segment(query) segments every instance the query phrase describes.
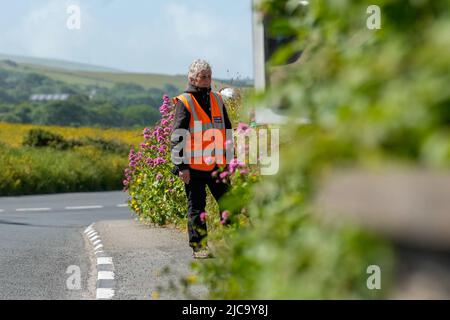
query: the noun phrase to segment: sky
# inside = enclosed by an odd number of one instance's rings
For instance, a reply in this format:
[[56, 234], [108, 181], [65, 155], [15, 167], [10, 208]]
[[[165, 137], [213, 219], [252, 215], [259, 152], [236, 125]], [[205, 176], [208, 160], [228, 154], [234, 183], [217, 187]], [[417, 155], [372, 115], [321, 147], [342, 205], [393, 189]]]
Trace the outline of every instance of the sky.
[[[193, 60], [199, 58], [206, 59], [212, 65], [214, 78], [253, 78], [251, 6], [251, 0], [62, 0], [0, 0], [0, 53], [36, 57], [60, 59], [109, 67], [129, 72], [173, 74], [187, 74], [188, 67]], [[66, 11], [70, 5], [76, 5], [80, 10], [80, 29], [68, 29], [67, 21], [73, 21], [74, 14]]]

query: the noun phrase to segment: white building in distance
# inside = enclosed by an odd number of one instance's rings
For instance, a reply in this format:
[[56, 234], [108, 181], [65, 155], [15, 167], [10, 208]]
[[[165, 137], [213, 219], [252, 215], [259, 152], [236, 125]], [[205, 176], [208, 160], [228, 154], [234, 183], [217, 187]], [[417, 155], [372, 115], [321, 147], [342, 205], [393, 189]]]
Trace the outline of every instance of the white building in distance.
[[68, 99], [70, 95], [68, 94], [34, 94], [30, 96], [30, 101], [63, 101]]

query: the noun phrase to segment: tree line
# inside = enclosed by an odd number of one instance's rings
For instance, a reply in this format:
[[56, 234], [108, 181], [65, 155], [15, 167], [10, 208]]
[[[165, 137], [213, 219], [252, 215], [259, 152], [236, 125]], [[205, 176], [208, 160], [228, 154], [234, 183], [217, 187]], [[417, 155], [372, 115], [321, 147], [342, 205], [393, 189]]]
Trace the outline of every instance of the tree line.
[[[41, 74], [9, 70], [0, 68], [0, 122], [25, 123], [44, 125], [79, 126], [106, 127], [137, 128], [153, 124], [160, 119], [158, 107], [164, 94], [171, 96], [175, 95], [180, 89], [175, 86], [167, 83], [163, 89], [153, 88], [146, 88], [134, 83], [116, 83], [111, 88], [89, 85], [84, 86], [71, 84], [62, 81], [58, 81]], [[68, 100], [31, 101], [31, 96], [37, 94], [63, 94], [69, 94]]]

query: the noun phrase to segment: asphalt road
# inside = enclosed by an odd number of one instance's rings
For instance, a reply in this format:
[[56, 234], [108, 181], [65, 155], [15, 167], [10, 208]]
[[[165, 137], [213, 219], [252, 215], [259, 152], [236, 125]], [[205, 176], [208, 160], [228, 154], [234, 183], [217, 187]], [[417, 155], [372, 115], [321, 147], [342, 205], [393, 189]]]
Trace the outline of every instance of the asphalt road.
[[114, 286], [115, 294], [111, 299], [120, 300], [147, 300], [156, 298], [165, 300], [178, 299], [206, 299], [208, 290], [200, 284], [191, 284], [187, 289], [183, 285], [184, 280], [197, 277], [189, 265], [193, 262], [192, 251], [188, 245], [187, 233], [172, 228], [150, 227], [129, 219], [130, 220], [111, 220], [98, 222], [93, 226], [101, 238], [105, 255], [111, 258], [114, 266], [115, 282]]
[[[92, 223], [99, 221], [124, 219], [129, 221], [133, 217], [126, 204], [128, 195], [123, 192], [110, 192], [80, 193], [11, 197], [0, 197], [0, 299], [92, 299], [92, 294], [89, 290], [87, 284], [91, 264], [83, 235], [83, 230]], [[81, 290], [69, 290], [66, 281], [74, 273], [67, 273], [69, 266], [77, 266], [81, 272]]]

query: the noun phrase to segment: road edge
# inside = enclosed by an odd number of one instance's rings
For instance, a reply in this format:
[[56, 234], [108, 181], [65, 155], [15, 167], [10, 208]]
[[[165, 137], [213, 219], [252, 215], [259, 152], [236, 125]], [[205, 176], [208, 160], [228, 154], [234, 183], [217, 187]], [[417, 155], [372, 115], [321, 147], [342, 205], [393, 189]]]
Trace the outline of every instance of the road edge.
[[93, 253], [94, 260], [92, 264], [95, 267], [97, 275], [96, 278], [96, 288], [95, 299], [100, 300], [111, 300], [115, 295], [115, 279], [114, 266], [113, 261], [111, 256], [106, 253], [103, 249], [102, 241], [99, 234], [95, 229], [95, 223], [91, 223], [84, 231], [85, 236], [87, 237], [91, 246], [91, 250], [94, 254]]

